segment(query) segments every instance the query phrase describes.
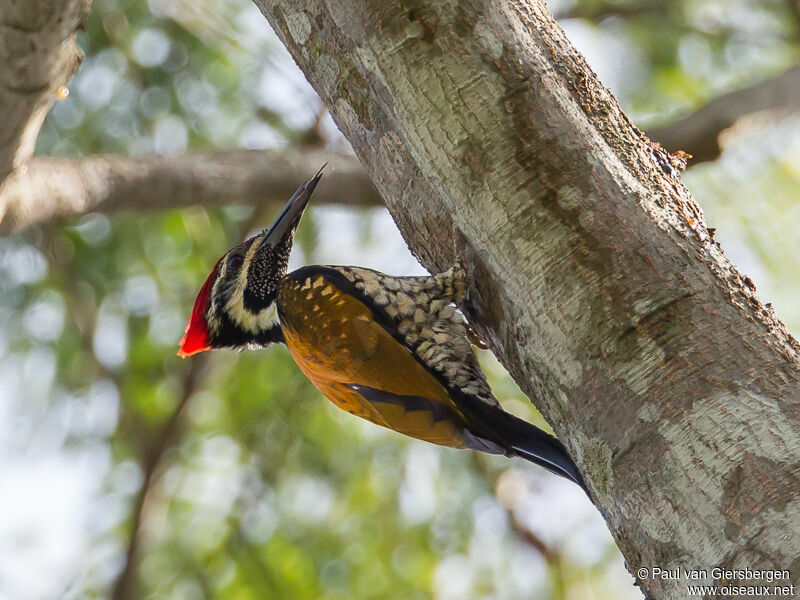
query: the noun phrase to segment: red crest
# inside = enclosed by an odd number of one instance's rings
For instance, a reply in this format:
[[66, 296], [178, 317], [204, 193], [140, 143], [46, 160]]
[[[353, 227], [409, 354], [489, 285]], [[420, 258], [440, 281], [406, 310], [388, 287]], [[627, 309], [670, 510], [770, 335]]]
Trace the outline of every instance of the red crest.
[[211, 348], [209, 332], [205, 319], [205, 315], [209, 306], [211, 290], [218, 271], [221, 259], [215, 265], [212, 271], [201, 288], [197, 296], [190, 319], [185, 328], [185, 334], [180, 341], [180, 348], [176, 355], [184, 358]]

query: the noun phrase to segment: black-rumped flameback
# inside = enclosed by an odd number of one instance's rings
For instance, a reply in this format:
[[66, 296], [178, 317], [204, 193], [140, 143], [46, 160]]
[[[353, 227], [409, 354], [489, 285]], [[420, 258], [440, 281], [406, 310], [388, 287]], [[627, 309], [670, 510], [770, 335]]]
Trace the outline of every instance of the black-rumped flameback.
[[297, 225], [321, 177], [321, 172], [298, 189], [269, 228], [231, 249], [218, 260], [198, 294], [178, 355], [185, 357], [213, 348], [261, 348], [276, 342], [284, 343], [302, 372], [337, 406], [357, 416], [412, 437], [445, 446], [525, 458], [584, 487], [580, 473], [558, 439], [505, 412], [492, 394], [468, 338], [466, 323], [454, 304], [464, 299], [470, 283], [469, 271], [462, 262], [435, 276], [395, 277], [360, 267], [309, 265], [287, 274], [288, 259]]

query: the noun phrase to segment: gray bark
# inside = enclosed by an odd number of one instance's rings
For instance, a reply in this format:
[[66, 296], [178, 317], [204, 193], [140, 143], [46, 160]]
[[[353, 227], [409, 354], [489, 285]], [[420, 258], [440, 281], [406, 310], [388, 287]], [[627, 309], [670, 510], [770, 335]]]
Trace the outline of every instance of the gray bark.
[[[800, 406], [798, 345], [773, 313], [760, 302], [751, 281], [732, 267], [706, 227], [701, 210], [683, 186], [673, 160], [633, 126], [564, 35], [540, 0], [368, 2], [361, 0], [255, 0], [320, 95], [372, 177], [416, 256], [433, 272], [451, 264], [459, 246], [468, 245], [477, 258], [476, 283], [465, 309], [471, 322], [572, 451], [634, 575], [640, 567], [800, 569]], [[639, 581], [649, 595], [659, 598], [686, 598], [685, 582], [647, 578]]]
[[66, 84], [79, 65], [81, 55], [75, 40], [75, 34], [88, 13], [91, 0], [9, 0], [0, 5], [0, 104], [3, 108], [3, 118], [0, 124], [0, 183], [17, 167], [23, 164], [32, 156], [42, 123], [54, 100], [56, 91]]
[[59, 217], [70, 217], [92, 211], [114, 211], [122, 209], [146, 210], [161, 209], [191, 205], [284, 203], [301, 181], [308, 179], [327, 161], [326, 186], [318, 191], [320, 202], [367, 206], [380, 204], [381, 200], [368, 176], [354, 157], [311, 149], [297, 150], [286, 149], [278, 151], [233, 150], [172, 157], [147, 157], [97, 156], [78, 159], [36, 158], [18, 168], [7, 180], [0, 196], [0, 233], [12, 232]]

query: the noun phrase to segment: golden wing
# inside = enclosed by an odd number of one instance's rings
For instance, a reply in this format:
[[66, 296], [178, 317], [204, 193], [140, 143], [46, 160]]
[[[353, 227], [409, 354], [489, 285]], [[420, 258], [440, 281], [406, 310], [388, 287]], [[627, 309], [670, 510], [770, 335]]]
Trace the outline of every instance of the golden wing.
[[465, 418], [450, 397], [446, 388], [378, 321], [370, 308], [364, 302], [339, 287], [326, 274], [326, 268], [306, 268], [299, 279], [289, 276], [281, 284], [278, 298], [279, 316], [288, 348], [301, 370], [325, 395], [342, 409], [409, 436], [446, 446], [465, 447]]

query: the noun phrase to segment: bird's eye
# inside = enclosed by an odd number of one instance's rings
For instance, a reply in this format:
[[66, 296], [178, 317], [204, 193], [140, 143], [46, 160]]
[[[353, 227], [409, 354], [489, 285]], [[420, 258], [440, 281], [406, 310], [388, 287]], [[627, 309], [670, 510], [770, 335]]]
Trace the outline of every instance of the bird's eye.
[[242, 265], [244, 260], [242, 255], [238, 254], [233, 254], [227, 258], [227, 266], [228, 270], [234, 271], [239, 269]]

